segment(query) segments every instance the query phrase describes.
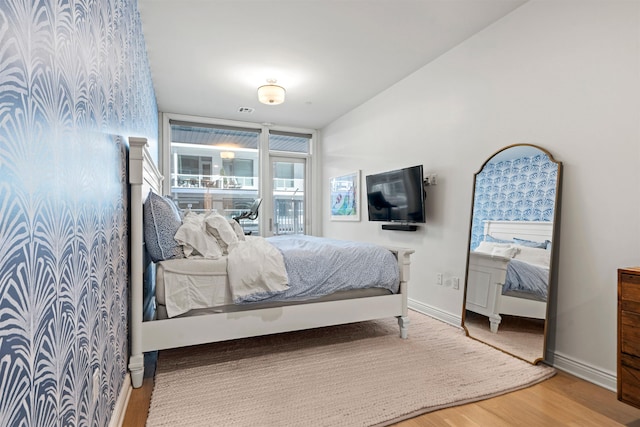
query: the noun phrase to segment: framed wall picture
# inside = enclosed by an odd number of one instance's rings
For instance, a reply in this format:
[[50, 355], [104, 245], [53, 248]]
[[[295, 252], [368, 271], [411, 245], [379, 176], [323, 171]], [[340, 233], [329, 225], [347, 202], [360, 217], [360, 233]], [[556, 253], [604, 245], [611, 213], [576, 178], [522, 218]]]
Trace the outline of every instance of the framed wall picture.
[[330, 179], [331, 215], [331, 220], [342, 221], [360, 221], [360, 170], [348, 174], [336, 177]]

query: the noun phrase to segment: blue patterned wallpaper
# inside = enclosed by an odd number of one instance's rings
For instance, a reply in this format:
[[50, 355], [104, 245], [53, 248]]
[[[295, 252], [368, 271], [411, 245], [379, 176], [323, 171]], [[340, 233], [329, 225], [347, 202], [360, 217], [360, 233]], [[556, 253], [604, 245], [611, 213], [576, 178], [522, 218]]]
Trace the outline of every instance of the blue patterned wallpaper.
[[[136, 0], [1, 0], [0, 5], [0, 426], [107, 426], [127, 371], [128, 267], [128, 216], [126, 174], [127, 136], [145, 136], [157, 144], [157, 109]], [[92, 376], [96, 370], [100, 377], [100, 391], [94, 396]]]
[[475, 249], [483, 239], [484, 227], [483, 220], [531, 221], [553, 221], [558, 167], [544, 152], [535, 155], [488, 162], [476, 177], [472, 225], [471, 250]]

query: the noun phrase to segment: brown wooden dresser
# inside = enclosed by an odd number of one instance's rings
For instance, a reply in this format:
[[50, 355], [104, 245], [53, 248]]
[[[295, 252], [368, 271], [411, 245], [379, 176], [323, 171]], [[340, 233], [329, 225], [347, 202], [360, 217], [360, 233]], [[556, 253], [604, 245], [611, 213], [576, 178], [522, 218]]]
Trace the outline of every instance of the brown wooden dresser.
[[618, 269], [618, 349], [617, 382], [618, 400], [640, 408], [640, 267]]

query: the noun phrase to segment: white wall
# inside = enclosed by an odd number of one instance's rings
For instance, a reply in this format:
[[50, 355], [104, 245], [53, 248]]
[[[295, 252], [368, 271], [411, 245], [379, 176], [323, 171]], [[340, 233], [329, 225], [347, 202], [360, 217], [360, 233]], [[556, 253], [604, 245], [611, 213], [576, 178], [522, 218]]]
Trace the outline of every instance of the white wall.
[[358, 223], [329, 221], [328, 193], [324, 193], [323, 235], [415, 247], [409, 296], [417, 303], [450, 319], [461, 314], [463, 292], [435, 285], [436, 272], [464, 277], [474, 174], [486, 159], [502, 147], [514, 143], [533, 143], [548, 149], [564, 166], [557, 299], [550, 325], [551, 333], [550, 348], [555, 354], [554, 364], [613, 389], [615, 385], [617, 322], [617, 268], [640, 264], [640, 2], [615, 0], [561, 1], [532, 0], [381, 94], [323, 129], [323, 180], [359, 168], [365, 174], [418, 164], [439, 175], [438, 185], [428, 188], [428, 221], [415, 233], [382, 231], [379, 224], [364, 220]]

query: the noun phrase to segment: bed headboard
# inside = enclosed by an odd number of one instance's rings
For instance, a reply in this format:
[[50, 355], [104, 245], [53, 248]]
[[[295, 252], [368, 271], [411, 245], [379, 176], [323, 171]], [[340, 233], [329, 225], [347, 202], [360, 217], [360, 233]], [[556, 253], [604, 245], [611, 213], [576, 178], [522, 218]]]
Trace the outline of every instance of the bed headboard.
[[553, 234], [553, 222], [545, 221], [498, 221], [486, 220], [484, 223], [484, 234], [500, 239], [510, 240], [515, 237], [522, 239], [530, 240], [539, 242], [543, 242], [547, 240], [551, 241]]

